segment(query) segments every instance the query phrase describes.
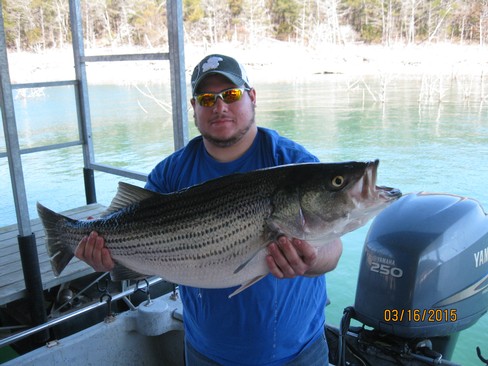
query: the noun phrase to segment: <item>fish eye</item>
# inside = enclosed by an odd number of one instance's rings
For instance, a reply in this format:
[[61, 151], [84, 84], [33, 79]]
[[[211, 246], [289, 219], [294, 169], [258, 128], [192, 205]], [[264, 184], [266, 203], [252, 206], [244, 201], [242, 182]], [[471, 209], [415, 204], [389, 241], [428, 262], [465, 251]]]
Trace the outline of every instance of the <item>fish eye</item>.
[[336, 176], [331, 180], [331, 183], [334, 188], [338, 188], [342, 187], [345, 181], [344, 177], [340, 175]]

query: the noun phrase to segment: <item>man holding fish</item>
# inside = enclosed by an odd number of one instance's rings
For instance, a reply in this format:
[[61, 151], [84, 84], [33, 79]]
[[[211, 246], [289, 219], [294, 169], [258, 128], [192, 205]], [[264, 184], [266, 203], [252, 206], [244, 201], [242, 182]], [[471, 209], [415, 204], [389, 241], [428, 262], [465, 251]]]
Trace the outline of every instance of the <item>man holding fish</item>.
[[[265, 260], [270, 273], [235, 296], [228, 298], [235, 289], [222, 288], [214, 289], [179, 286], [184, 309], [186, 365], [328, 365], [328, 349], [324, 335], [325, 316], [324, 312], [327, 296], [324, 273], [335, 269], [342, 252], [342, 244], [339, 238], [332, 239], [327, 245], [313, 246], [306, 241], [281, 235], [268, 245]], [[146, 188], [155, 192], [169, 193], [229, 174], [295, 163], [318, 162], [318, 159], [301, 146], [269, 129], [257, 127], [255, 121], [256, 91], [251, 85], [243, 66], [229, 56], [213, 54], [205, 57], [194, 69], [191, 80], [193, 96], [191, 100], [195, 122], [201, 134], [189, 142], [187, 146], [171, 155], [158, 164], [148, 176]], [[93, 231], [89, 236], [83, 238], [76, 249], [75, 255], [89, 264], [97, 271], [111, 271], [115, 264], [102, 236]]]

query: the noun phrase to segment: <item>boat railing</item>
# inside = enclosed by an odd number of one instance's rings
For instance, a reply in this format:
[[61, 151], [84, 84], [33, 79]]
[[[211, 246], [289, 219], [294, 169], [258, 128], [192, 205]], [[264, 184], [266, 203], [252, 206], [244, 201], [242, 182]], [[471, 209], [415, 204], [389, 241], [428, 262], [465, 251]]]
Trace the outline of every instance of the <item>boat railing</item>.
[[[14, 343], [48, 329], [77, 317], [83, 314], [87, 313], [104, 306], [108, 308], [110, 307], [109, 301], [113, 301], [124, 300], [131, 309], [135, 310], [128, 297], [141, 289], [146, 289], [163, 281], [161, 278], [154, 277], [148, 280], [147, 283], [143, 283], [142, 285], [136, 284], [125, 290], [117, 294], [111, 295], [110, 299], [99, 299], [102, 300], [80, 308], [67, 314], [56, 317], [42, 324], [14, 334], [11, 336], [0, 339], [0, 348]], [[106, 315], [108, 316], [112, 315], [109, 310]], [[175, 316], [181, 320], [180, 314]]]

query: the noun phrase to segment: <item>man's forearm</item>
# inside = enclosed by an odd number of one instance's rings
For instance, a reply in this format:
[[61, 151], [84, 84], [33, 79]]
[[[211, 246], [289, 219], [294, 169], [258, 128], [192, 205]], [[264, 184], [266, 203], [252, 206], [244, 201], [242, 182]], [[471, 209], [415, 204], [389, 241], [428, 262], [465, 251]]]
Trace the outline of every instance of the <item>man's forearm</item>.
[[340, 238], [335, 240], [320, 247], [317, 254], [318, 255], [317, 260], [313, 267], [308, 270], [305, 274], [305, 276], [313, 277], [318, 276], [331, 271], [335, 269], [341, 256], [343, 247], [342, 242]]

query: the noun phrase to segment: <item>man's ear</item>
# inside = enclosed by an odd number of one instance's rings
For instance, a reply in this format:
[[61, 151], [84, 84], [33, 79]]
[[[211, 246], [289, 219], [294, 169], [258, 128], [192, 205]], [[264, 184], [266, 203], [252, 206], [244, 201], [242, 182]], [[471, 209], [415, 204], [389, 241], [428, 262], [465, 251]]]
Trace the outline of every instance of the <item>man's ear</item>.
[[257, 102], [256, 95], [256, 90], [253, 88], [251, 88], [248, 92], [248, 93], [253, 104], [256, 106], [256, 100]]

